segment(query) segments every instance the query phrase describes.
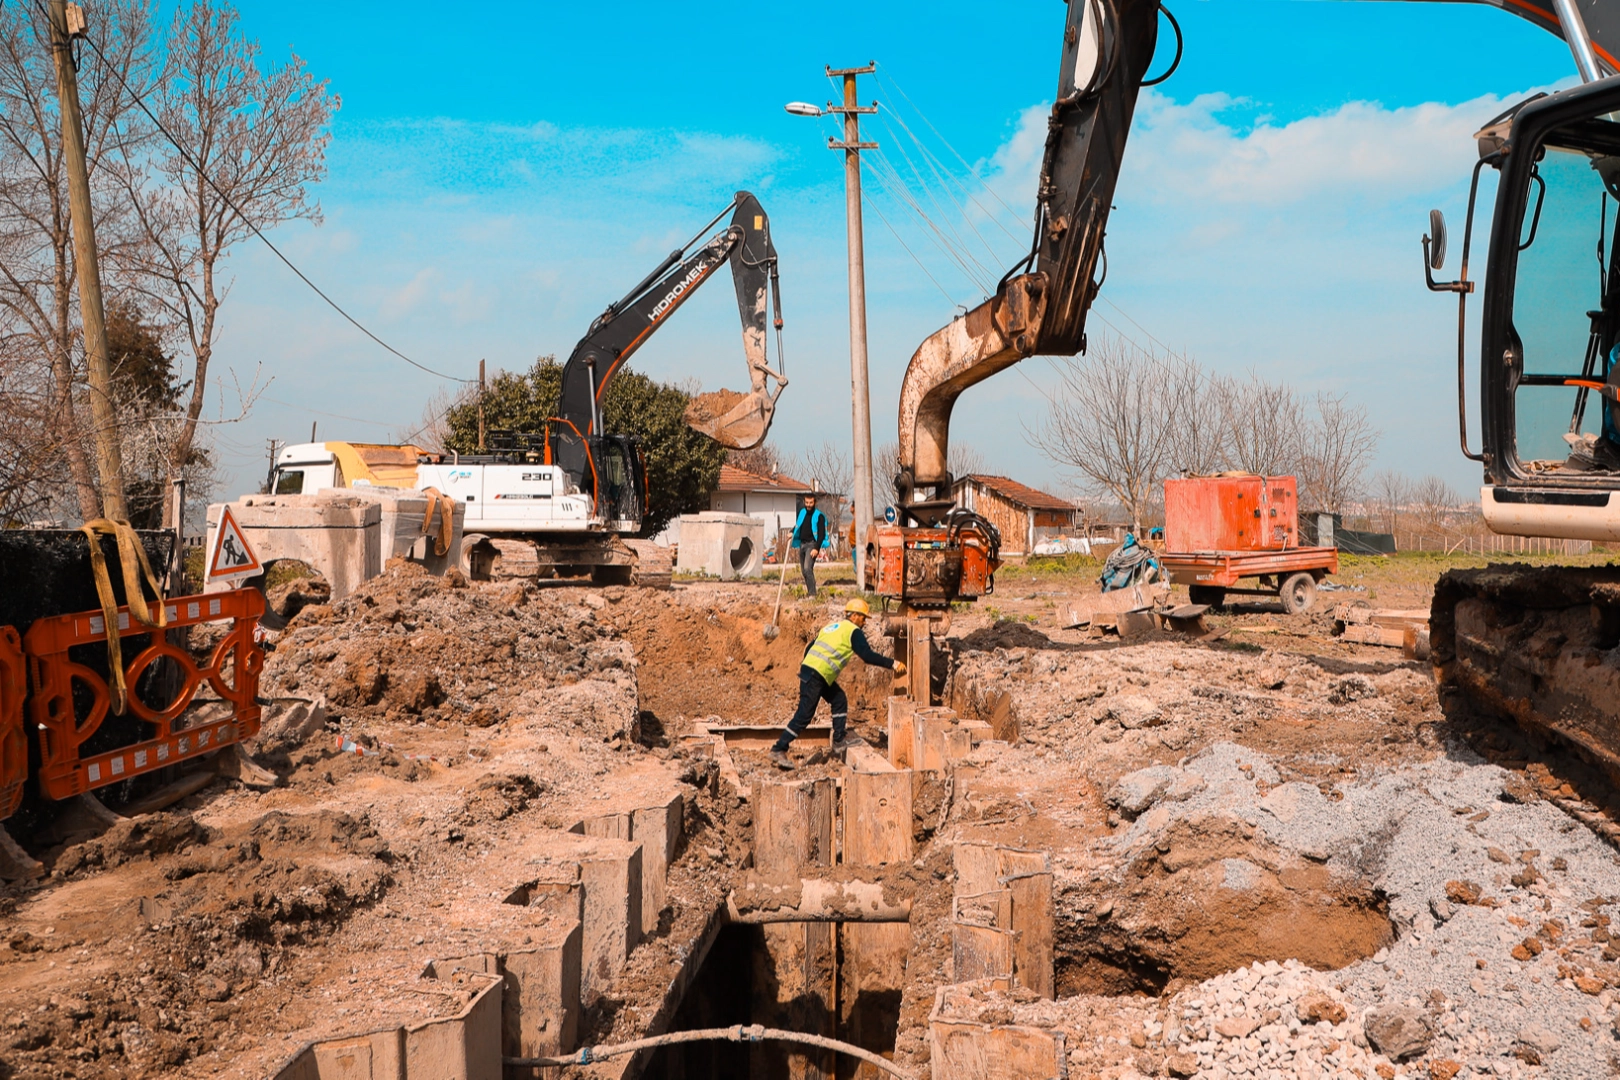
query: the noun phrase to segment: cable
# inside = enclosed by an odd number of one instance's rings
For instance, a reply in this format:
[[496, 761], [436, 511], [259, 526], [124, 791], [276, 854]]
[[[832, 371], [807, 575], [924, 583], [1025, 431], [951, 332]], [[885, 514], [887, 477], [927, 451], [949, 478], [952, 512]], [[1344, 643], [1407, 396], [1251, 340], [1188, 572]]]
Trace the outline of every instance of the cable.
[[990, 186], [938, 130], [892, 76], [888, 74], [887, 65], [881, 65], [883, 73], [879, 78], [886, 78], [905, 99], [919, 117], [951, 152], [985, 188], [987, 192], [1016, 218], [1020, 215]]
[[309, 278], [264, 234], [248, 214], [235, 204], [219, 187], [207, 172], [162, 124], [146, 104], [143, 98], [130, 87], [123, 75], [108, 59], [93, 39], [85, 37], [86, 42], [163, 137], [172, 145], [224, 203], [234, 211], [271, 252], [328, 305], [350, 324], [388, 352], [418, 369], [446, 380], [467, 384], [477, 381], [446, 374], [418, 362], [387, 343], [352, 316]]
[[891, 1061], [863, 1048], [836, 1039], [755, 1025], [749, 1026], [738, 1024], [730, 1027], [681, 1031], [610, 1046], [586, 1047], [572, 1054], [547, 1057], [503, 1057], [503, 1064], [522, 1067], [586, 1065], [608, 1058], [627, 1055], [646, 1049], [682, 1043], [723, 1040], [737, 1042], [783, 1041], [830, 1049], [861, 1060], [903, 1080], [914, 1080], [912, 1075]]

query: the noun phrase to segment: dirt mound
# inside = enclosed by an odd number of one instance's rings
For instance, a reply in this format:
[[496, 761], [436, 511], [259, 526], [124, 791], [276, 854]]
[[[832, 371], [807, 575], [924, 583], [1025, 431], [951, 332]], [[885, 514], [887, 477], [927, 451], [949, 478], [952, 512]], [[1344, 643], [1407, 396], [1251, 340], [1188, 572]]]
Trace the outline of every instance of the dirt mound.
[[1057, 976], [1059, 994], [1161, 992], [1172, 979], [1199, 981], [1259, 961], [1296, 959], [1315, 969], [1337, 969], [1374, 954], [1394, 938], [1386, 900], [1371, 888], [1337, 877], [1327, 870], [1257, 839], [1252, 825], [1229, 815], [1207, 815], [1175, 823], [1124, 869], [1120, 880], [1104, 880], [1065, 890], [1057, 900], [1060, 907]]
[[511, 581], [459, 587], [459, 577], [435, 578], [411, 564], [397, 564], [339, 603], [305, 607], [285, 630], [268, 660], [264, 683], [272, 695], [324, 696], [333, 712], [341, 717], [383, 720], [390, 723], [444, 721], [487, 727], [515, 717], [553, 718], [605, 737], [631, 728], [635, 716], [634, 659], [630, 648], [597, 615], [607, 601], [583, 590], [544, 590]]
[[[382, 898], [392, 884], [395, 856], [366, 820], [326, 811], [297, 815], [277, 811], [232, 828], [208, 829], [184, 813], [152, 815], [119, 823], [98, 838], [66, 849], [56, 862], [72, 876], [149, 858], [156, 864], [145, 872], [149, 892], [134, 902], [109, 902], [107, 915], [92, 927], [49, 928], [44, 939], [23, 932], [7, 942], [12, 963], [40, 953], [68, 953], [67, 964], [101, 966], [95, 976], [11, 1016], [4, 1037], [6, 1076], [141, 1077], [165, 1075], [194, 1058], [232, 1044], [237, 1000], [282, 969], [289, 947], [325, 941], [356, 912]], [[119, 947], [94, 957], [77, 934], [110, 934]]]
[[183, 811], [153, 814], [119, 821], [104, 833], [84, 842], [69, 846], [56, 858], [53, 869], [67, 876], [116, 867], [136, 859], [154, 857], [207, 841], [210, 831]]

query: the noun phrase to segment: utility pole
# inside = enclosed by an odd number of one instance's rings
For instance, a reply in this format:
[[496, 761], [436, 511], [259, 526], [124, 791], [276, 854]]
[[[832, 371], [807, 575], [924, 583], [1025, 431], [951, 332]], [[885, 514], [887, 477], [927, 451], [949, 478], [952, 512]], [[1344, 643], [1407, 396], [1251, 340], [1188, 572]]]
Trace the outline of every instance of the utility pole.
[[101, 489], [103, 516], [115, 520], [129, 520], [123, 482], [119, 430], [112, 392], [112, 380], [96, 244], [76, 69], [71, 48], [72, 38], [85, 35], [86, 23], [82, 7], [60, 0], [49, 0], [50, 44], [56, 71], [62, 127], [62, 150], [67, 171], [71, 229], [79, 293], [98, 475]]
[[485, 360], [481, 358], [479, 366], [479, 392], [477, 417], [478, 427], [478, 441], [477, 448], [479, 453], [485, 452], [486, 444], [485, 409], [485, 394], [486, 390], [485, 371]]
[[877, 148], [877, 142], [860, 142], [859, 115], [877, 113], [876, 102], [866, 108], [857, 105], [857, 76], [875, 72], [875, 61], [863, 67], [840, 69], [825, 68], [828, 76], [843, 78], [843, 105], [829, 104], [826, 111], [844, 115], [844, 141], [829, 138], [828, 147], [845, 151], [846, 215], [849, 273], [850, 343], [852, 390], [852, 419], [855, 526], [854, 562], [858, 589], [865, 589], [865, 540], [873, 519], [872, 455], [861, 196], [860, 150]]

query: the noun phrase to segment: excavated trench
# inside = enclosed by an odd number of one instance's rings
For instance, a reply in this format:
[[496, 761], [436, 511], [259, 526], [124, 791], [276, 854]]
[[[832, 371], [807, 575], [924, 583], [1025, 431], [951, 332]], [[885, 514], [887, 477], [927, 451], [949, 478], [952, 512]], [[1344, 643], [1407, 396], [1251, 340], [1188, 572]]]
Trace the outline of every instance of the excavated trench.
[[[687, 990], [670, 1027], [671, 1031], [753, 1024], [827, 1036], [885, 1055], [894, 1050], [900, 1014], [901, 986], [910, 928], [904, 924], [839, 926], [825, 923], [791, 923], [768, 925], [730, 925], [721, 931]], [[701, 1077], [719, 1080], [790, 1077], [854, 1077], [857, 1063], [846, 1055], [774, 1042], [747, 1043], [705, 1042], [667, 1046], [655, 1051], [642, 1075], [649, 1080], [684, 1080]]]

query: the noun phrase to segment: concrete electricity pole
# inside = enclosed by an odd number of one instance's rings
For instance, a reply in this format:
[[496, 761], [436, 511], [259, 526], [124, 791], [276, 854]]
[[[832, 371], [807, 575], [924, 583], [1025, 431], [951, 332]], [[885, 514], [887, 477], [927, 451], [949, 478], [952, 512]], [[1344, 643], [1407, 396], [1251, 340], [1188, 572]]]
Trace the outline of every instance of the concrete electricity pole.
[[875, 62], [859, 68], [826, 69], [828, 76], [843, 78], [843, 105], [828, 105], [826, 112], [844, 115], [844, 141], [828, 138], [829, 148], [845, 151], [846, 215], [849, 273], [850, 343], [852, 391], [853, 476], [855, 519], [854, 561], [858, 588], [865, 589], [865, 540], [873, 518], [872, 455], [861, 195], [860, 150], [878, 147], [876, 142], [860, 142], [859, 114], [877, 112], [876, 102], [866, 108], [857, 105], [857, 75], [875, 72]]
[[87, 23], [81, 7], [62, 0], [49, 0], [48, 12], [62, 124], [62, 150], [67, 171], [70, 218], [88, 376], [96, 458], [104, 516], [114, 520], [128, 520], [123, 481], [119, 432], [112, 390], [112, 377], [107, 339], [76, 70], [71, 50], [72, 39], [83, 34]]

